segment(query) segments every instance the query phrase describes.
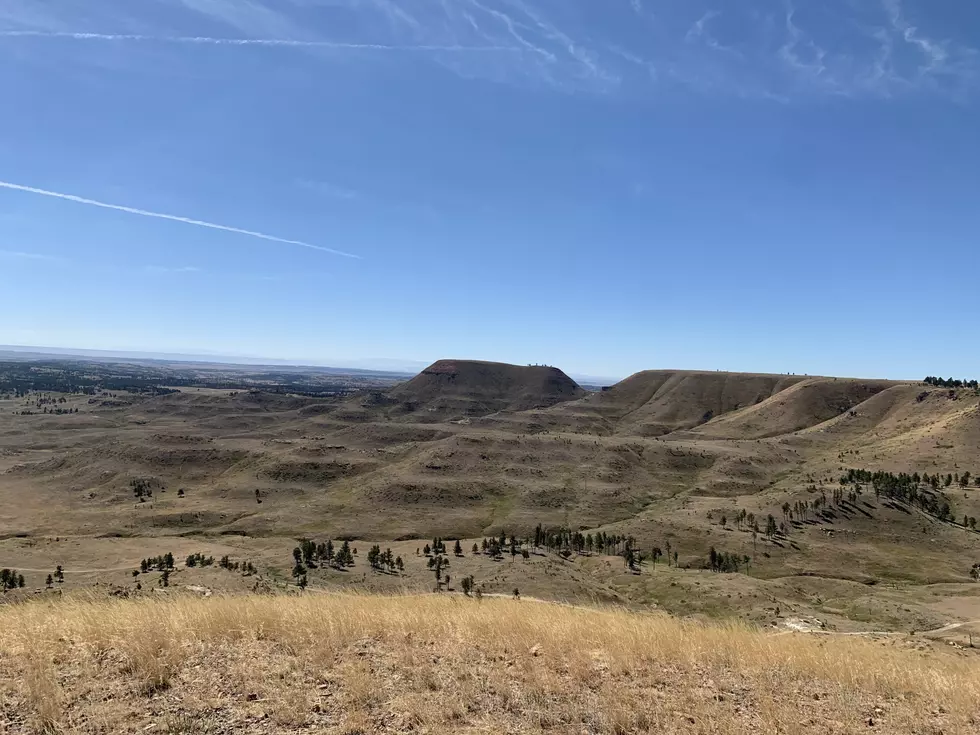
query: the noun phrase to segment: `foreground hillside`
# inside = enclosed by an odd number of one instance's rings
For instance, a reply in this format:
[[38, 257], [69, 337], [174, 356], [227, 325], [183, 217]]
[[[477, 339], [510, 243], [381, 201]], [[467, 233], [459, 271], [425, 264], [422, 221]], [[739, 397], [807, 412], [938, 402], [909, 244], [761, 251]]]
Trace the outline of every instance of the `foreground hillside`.
[[682, 622], [663, 616], [561, 606], [533, 601], [449, 596], [395, 597], [316, 595], [308, 592], [302, 597], [251, 596], [197, 599], [157, 595], [157, 599], [19, 604], [0, 608], [0, 732], [316, 733], [609, 733], [972, 733], [980, 722], [980, 686], [973, 651], [938, 650], [912, 638], [871, 640], [776, 634]]

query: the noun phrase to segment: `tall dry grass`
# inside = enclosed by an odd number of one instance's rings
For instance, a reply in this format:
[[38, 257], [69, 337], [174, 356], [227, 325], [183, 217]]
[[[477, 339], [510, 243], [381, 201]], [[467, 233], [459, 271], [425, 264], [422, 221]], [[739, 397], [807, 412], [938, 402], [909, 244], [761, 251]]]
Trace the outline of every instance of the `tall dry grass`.
[[965, 652], [920, 650], [906, 642], [782, 636], [735, 626], [714, 626], [616, 610], [588, 610], [523, 601], [435, 596], [390, 597], [309, 595], [38, 602], [0, 608], [0, 731], [135, 732], [151, 726], [158, 732], [530, 732], [618, 733], [641, 732], [869, 732], [979, 732], [980, 660]]

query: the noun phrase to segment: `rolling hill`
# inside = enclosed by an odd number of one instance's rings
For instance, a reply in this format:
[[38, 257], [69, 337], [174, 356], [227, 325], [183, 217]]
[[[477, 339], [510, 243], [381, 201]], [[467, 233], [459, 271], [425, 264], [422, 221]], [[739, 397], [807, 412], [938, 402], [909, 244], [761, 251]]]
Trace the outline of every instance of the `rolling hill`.
[[397, 409], [417, 420], [432, 421], [482, 416], [502, 411], [519, 411], [552, 406], [559, 403], [583, 397], [586, 393], [579, 385], [557, 368], [542, 366], [519, 366], [499, 363], [463, 360], [438, 360], [414, 378], [388, 391], [387, 395], [399, 404]]
[[[289, 550], [298, 537], [370, 540], [394, 546], [409, 562], [409, 588], [426, 589], [429, 573], [414, 561], [422, 538], [467, 538], [467, 547], [491, 534], [531, 535], [537, 526], [632, 537], [648, 561], [653, 547], [678, 553], [679, 576], [621, 573], [588, 555], [504, 568], [478, 558], [462, 566], [498, 592], [515, 583], [543, 596], [659, 605], [674, 612], [770, 620], [776, 607], [848, 627], [861, 617], [889, 626], [927, 626], [947, 620], [950, 610], [972, 610], [970, 566], [980, 560], [980, 538], [967, 521], [980, 515], [980, 397], [974, 389], [943, 389], [909, 382], [688, 371], [643, 371], [602, 392], [587, 393], [558, 369], [444, 359], [396, 387], [327, 399], [265, 392], [191, 389], [165, 396], [122, 394], [107, 399], [68, 395], [69, 415], [22, 415], [25, 397], [0, 400], [0, 565], [33, 569], [88, 558], [91, 569], [117, 568], [127, 552], [112, 551], [112, 562], [100, 560], [108, 548], [211, 549], [215, 555], [248, 554], [265, 566], [265, 584], [288, 584]], [[877, 495], [869, 485], [838, 494], [840, 476], [848, 469], [942, 475], [942, 483], [921, 493], [949, 504], [952, 517], [936, 518], [916, 505]], [[682, 571], [703, 569], [712, 547], [751, 559], [750, 572], [692, 582]], [[317, 584], [360, 584], [388, 589], [385, 577], [326, 575]], [[943, 608], [926, 590], [939, 583], [955, 601]], [[95, 577], [126, 584], [125, 571]], [[770, 514], [778, 531], [764, 532]], [[137, 499], [135, 486], [151, 492]]]
[[561, 412], [578, 418], [593, 416], [608, 422], [614, 433], [642, 436], [659, 436], [681, 429], [692, 428], [715, 418], [768, 399], [804, 379], [796, 376], [687, 371], [645, 371], [633, 375], [583, 402], [561, 407]]

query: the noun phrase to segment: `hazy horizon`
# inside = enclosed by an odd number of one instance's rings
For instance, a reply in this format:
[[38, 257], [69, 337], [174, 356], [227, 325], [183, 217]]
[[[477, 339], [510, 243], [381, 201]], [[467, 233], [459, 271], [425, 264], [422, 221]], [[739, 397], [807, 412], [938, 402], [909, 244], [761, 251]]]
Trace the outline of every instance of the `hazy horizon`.
[[[57, 357], [117, 358], [122, 359], [224, 364], [236, 366], [245, 366], [334, 368], [408, 375], [416, 374], [439, 359], [470, 359], [458, 356], [454, 358], [441, 357], [426, 361], [408, 361], [395, 358], [338, 358], [296, 359], [249, 355], [232, 355], [219, 353], [193, 352], [162, 352], [135, 350], [112, 350], [34, 345], [10, 345], [0, 344], [0, 356], [6, 352], [21, 354], [33, 354]], [[568, 372], [569, 376], [577, 380], [596, 381], [617, 381], [629, 376], [599, 376]]]
[[[503, 360], [479, 358], [463, 355], [444, 355], [421, 361], [403, 360], [396, 358], [296, 358], [199, 352], [164, 352], [148, 350], [103, 349], [34, 345], [14, 345], [0, 344], [0, 357], [4, 352], [68, 357], [113, 358], [139, 360], [152, 360], [195, 363], [211, 363], [238, 366], [245, 366], [333, 368], [407, 375], [414, 375], [438, 360], [446, 359], [467, 360], [484, 360], [490, 362], [508, 362]], [[701, 372], [721, 372], [784, 375], [807, 375], [819, 378], [822, 374], [793, 371], [778, 373], [761, 370], [729, 370], [699, 366], [650, 365], [628, 374], [611, 376], [603, 376], [567, 370], [560, 364], [550, 366], [558, 368], [577, 381], [594, 384], [618, 382], [642, 370], [671, 370]], [[916, 382], [926, 376], [898, 375], [841, 375], [825, 375], [831, 377], [870, 379], [883, 379]], [[957, 379], [969, 379], [973, 375], [958, 375], [939, 370], [929, 374]], [[533, 363], [510, 363], [520, 365]]]

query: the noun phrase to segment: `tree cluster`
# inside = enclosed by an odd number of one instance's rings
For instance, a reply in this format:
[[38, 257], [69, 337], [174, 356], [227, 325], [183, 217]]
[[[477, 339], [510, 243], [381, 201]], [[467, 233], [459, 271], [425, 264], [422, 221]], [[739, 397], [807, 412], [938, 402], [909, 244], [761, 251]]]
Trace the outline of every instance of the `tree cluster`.
[[881, 496], [919, 507], [922, 511], [943, 521], [953, 520], [951, 505], [943, 493], [938, 490], [941, 481], [948, 488], [953, 482], [953, 475], [948, 475], [942, 481], [938, 474], [921, 476], [917, 473], [912, 474], [902, 473], [897, 474], [880, 471], [872, 472], [868, 470], [851, 469], [839, 479], [842, 486], [852, 485], [859, 486], [861, 482], [871, 484], [877, 497]]
[[[830, 499], [822, 487], [818, 489], [814, 484], [806, 488], [809, 493], [814, 494], [819, 490], [820, 495], [810, 500], [798, 500], [791, 505], [787, 502], [782, 505], [783, 518], [792, 521], [809, 521], [812, 515], [819, 515], [827, 508], [831, 506], [839, 507], [845, 504], [845, 495], [847, 503], [855, 503], [862, 490], [859, 485], [846, 493], [843, 488], [834, 488]], [[785, 524], [781, 523], [779, 527], [780, 531], [785, 530]], [[767, 519], [767, 532], [771, 525]]]
[[567, 528], [545, 529], [539, 524], [535, 529], [534, 542], [534, 548], [544, 548], [560, 554], [565, 550], [580, 554], [592, 552], [609, 555], [621, 555], [627, 544], [635, 545], [635, 539], [603, 532], [582, 534], [581, 532], [574, 532]]
[[[442, 538], [436, 537], [433, 540], [431, 545], [427, 544], [424, 548], [424, 555], [435, 554], [446, 554], [446, 546]], [[457, 546], [460, 544], [457, 540]]]
[[448, 586], [452, 578], [447, 574], [443, 577], [443, 571], [450, 566], [449, 559], [437, 554], [430, 557], [428, 561], [428, 568], [434, 573], [436, 584], [436, 590], [441, 592], [443, 585]]
[[315, 568], [319, 565], [329, 565], [338, 570], [354, 566], [355, 561], [351, 547], [347, 540], [343, 541], [339, 548], [335, 547], [334, 542], [329, 539], [325, 542], [318, 542], [308, 539], [302, 539], [299, 546], [294, 548], [292, 553], [294, 561], [293, 576], [298, 578], [305, 575], [307, 568]]
[[394, 572], [402, 573], [404, 570], [404, 564], [401, 556], [395, 557], [390, 548], [382, 552], [380, 546], [374, 544], [368, 552], [367, 559], [372, 569], [393, 574]]
[[242, 562], [232, 561], [228, 555], [226, 555], [221, 557], [218, 563], [219, 567], [231, 571], [242, 571], [244, 576], [249, 576], [257, 573], [257, 571], [253, 564], [249, 561]]
[[150, 480], [145, 478], [137, 478], [130, 481], [130, 486], [133, 491], [135, 497], [141, 502], [145, 502], [147, 498], [152, 497], [152, 484]]
[[709, 551], [708, 560], [708, 568], [715, 572], [726, 573], [738, 573], [743, 565], [747, 571], [750, 563], [750, 557], [746, 555], [741, 555], [717, 550], [712, 546]]
[[[61, 415], [77, 413], [79, 409], [63, 406], [67, 403], [67, 399], [63, 396], [53, 396], [49, 394], [36, 394], [33, 398], [33, 403], [28, 404], [41, 411], [26, 409], [14, 413], [21, 415], [50, 414], [57, 415]], [[29, 395], [25, 392], [18, 392], [15, 397], [26, 397]]]
[[163, 572], [172, 571], [175, 567], [175, 559], [172, 553], [168, 552], [164, 555], [147, 558], [140, 561], [140, 570], [143, 574], [153, 570]]
[[491, 537], [482, 539], [479, 551], [474, 545], [474, 553], [482, 553], [496, 560], [501, 559], [505, 553], [509, 553], [513, 558], [520, 554], [525, 558], [529, 558], [530, 553], [527, 549], [523, 548], [524, 541], [518, 539], [512, 535], [508, 538], [505, 532], [501, 532], [500, 537]]
[[213, 556], [206, 557], [200, 553], [190, 554], [186, 559], [186, 566], [190, 568], [198, 566], [205, 567], [213, 565], [215, 560]]
[[642, 553], [633, 548], [634, 540], [631, 536], [626, 542], [621, 553], [625, 564], [631, 571], [638, 571], [638, 567], [643, 561]]
[[15, 570], [5, 568], [0, 571], [0, 588], [4, 591], [12, 589], [21, 588], [25, 587], [25, 578]]
[[964, 380], [950, 378], [946, 379], [932, 376], [927, 376], [923, 382], [932, 386], [954, 389], [963, 388], [970, 388], [976, 390], [980, 386], [980, 382], [975, 379], [970, 380], [962, 379]]

